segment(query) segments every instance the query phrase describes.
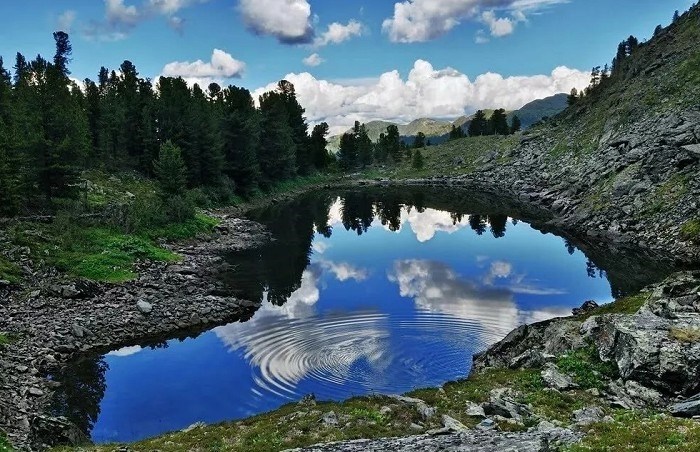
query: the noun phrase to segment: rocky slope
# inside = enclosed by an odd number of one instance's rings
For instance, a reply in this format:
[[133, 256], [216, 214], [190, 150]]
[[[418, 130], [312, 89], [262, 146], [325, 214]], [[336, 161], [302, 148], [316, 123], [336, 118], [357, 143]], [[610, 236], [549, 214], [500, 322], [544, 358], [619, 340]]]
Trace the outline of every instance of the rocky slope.
[[7, 347], [0, 347], [0, 430], [5, 431], [13, 444], [23, 450], [43, 449], [45, 444], [79, 444], [85, 442], [83, 434], [66, 420], [49, 416], [52, 398], [60, 385], [45, 376], [60, 374], [71, 360], [86, 355], [105, 352], [124, 346], [148, 343], [156, 344], [175, 335], [186, 337], [225, 323], [249, 318], [259, 306], [259, 302], [238, 299], [221, 287], [216, 274], [227, 269], [219, 253], [223, 250], [229, 251], [258, 246], [268, 238], [267, 234], [259, 224], [233, 218], [224, 218], [213, 236], [200, 239], [197, 243], [174, 246], [173, 250], [183, 257], [179, 264], [143, 263], [139, 265], [139, 279], [120, 285], [105, 285], [82, 281], [67, 281], [59, 274], [36, 269], [28, 256], [29, 251], [21, 248], [12, 250], [14, 262], [21, 262], [25, 269], [27, 290], [0, 288], [0, 331], [7, 332], [11, 341]]

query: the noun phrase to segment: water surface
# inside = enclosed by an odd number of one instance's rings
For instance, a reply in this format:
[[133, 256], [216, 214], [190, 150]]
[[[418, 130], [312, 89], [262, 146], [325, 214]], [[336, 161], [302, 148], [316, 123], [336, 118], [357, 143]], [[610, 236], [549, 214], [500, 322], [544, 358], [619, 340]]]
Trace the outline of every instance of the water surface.
[[591, 298], [604, 303], [649, 276], [615, 274], [613, 288], [606, 273], [569, 240], [539, 231], [498, 202], [456, 200], [449, 193], [438, 199], [416, 193], [363, 192], [320, 193], [251, 214], [252, 218], [267, 224], [277, 240], [264, 248], [227, 257], [233, 268], [222, 276], [229, 287], [241, 297], [262, 301], [262, 306], [249, 321], [218, 327], [193, 339], [168, 341], [158, 348], [129, 347], [77, 364], [59, 396], [58, 411], [66, 412], [98, 442], [131, 441], [183, 428], [200, 421], [208, 423], [237, 419], [268, 411], [313, 392], [317, 398], [338, 400], [371, 393], [402, 393], [419, 387], [434, 386], [468, 375], [473, 354], [499, 340], [518, 325], [569, 314], [572, 308]]

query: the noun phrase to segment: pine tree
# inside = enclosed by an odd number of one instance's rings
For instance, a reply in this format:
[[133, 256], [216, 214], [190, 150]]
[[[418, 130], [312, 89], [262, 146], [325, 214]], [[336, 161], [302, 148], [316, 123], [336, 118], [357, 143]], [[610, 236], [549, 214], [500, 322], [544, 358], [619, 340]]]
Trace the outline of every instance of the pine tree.
[[256, 188], [261, 177], [260, 166], [258, 160], [258, 153], [260, 149], [260, 114], [255, 108], [253, 99], [249, 91], [243, 88], [230, 86], [222, 91], [222, 117], [221, 122], [224, 162], [224, 173], [235, 182], [238, 191], [245, 195], [251, 192]]
[[413, 156], [412, 163], [412, 167], [416, 169], [422, 169], [424, 165], [424, 160], [421, 149], [417, 148], [414, 153]]
[[282, 95], [287, 111], [289, 125], [292, 130], [292, 135], [295, 147], [296, 171], [300, 174], [304, 175], [309, 173], [312, 167], [312, 160], [309, 142], [308, 131], [308, 125], [304, 116], [305, 110], [299, 103], [297, 99], [294, 84], [285, 80], [278, 82], [278, 89]]
[[313, 127], [310, 141], [310, 146], [313, 163], [316, 169], [323, 169], [329, 164], [329, 157], [327, 149], [328, 142], [326, 138], [329, 132], [329, 127], [327, 123], [324, 122]]
[[387, 127], [387, 133], [385, 138], [385, 142], [388, 155], [390, 155], [396, 164], [401, 161], [401, 155], [402, 145], [398, 128], [397, 126], [392, 124]]
[[338, 154], [338, 162], [340, 166], [345, 172], [353, 169], [357, 166], [358, 156], [356, 138], [355, 133], [346, 133], [341, 136], [340, 146]]
[[673, 15], [672, 22], [674, 24], [678, 22], [680, 18], [680, 14], [678, 10], [676, 10]]
[[486, 135], [488, 131], [488, 121], [485, 114], [482, 110], [478, 110], [475, 114], [471, 121], [469, 125], [468, 134], [470, 137]]
[[574, 86], [571, 91], [567, 98], [567, 105], [570, 106], [574, 105], [579, 99], [579, 95], [578, 91]]
[[424, 148], [426, 145], [426, 137], [424, 133], [419, 131], [415, 138], [413, 145], [413, 147], [417, 149]]
[[362, 124], [359, 128], [356, 134], [356, 144], [358, 156], [359, 164], [364, 168], [372, 163], [373, 155], [373, 145], [371, 139], [369, 138], [367, 130], [365, 124]]
[[490, 134], [502, 135], [506, 135], [510, 134], [510, 128], [507, 121], [507, 116], [504, 109], [496, 109], [493, 113], [489, 121], [489, 128]]
[[291, 178], [296, 172], [296, 148], [294, 140], [294, 130], [290, 127], [285, 96], [279, 92], [275, 91], [266, 93], [260, 97], [261, 135], [258, 159], [262, 174], [263, 182], [267, 184]]
[[160, 148], [158, 159], [153, 164], [155, 174], [159, 183], [159, 187], [164, 197], [181, 195], [185, 192], [187, 180], [186, 168], [181, 149], [168, 140]]
[[512, 118], [510, 128], [510, 133], [513, 134], [520, 131], [522, 127], [522, 125], [521, 121], [517, 115], [514, 115]]
[[654, 31], [654, 32], [653, 36], [656, 37], [660, 35], [663, 31], [663, 27], [661, 25], [657, 25]]

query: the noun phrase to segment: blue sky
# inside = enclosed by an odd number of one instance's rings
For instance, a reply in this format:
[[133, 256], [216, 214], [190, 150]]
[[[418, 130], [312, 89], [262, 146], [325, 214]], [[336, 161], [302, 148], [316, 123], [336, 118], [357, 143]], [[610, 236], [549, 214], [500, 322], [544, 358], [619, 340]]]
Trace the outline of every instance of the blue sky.
[[[326, 120], [334, 127], [343, 127], [355, 120], [388, 119], [407, 121], [419, 116], [452, 117], [489, 107], [517, 108], [528, 101], [584, 84], [590, 67], [610, 61], [620, 40], [632, 33], [642, 40], [649, 37], [657, 24], [668, 25], [674, 10], [687, 10], [692, 0], [249, 0], [26, 0], [0, 3], [0, 53], [11, 67], [17, 50], [31, 58], [37, 54], [53, 55], [52, 31], [60, 28], [70, 32], [75, 56], [71, 68], [75, 79], [95, 78], [100, 65], [116, 69], [125, 58], [133, 62], [142, 76], [180, 75], [192, 82], [235, 84], [255, 91], [285, 77], [295, 83], [311, 122]], [[478, 80], [480, 74], [497, 73], [501, 78], [490, 76]], [[220, 51], [212, 64], [214, 48]], [[570, 71], [552, 72], [562, 66]]]

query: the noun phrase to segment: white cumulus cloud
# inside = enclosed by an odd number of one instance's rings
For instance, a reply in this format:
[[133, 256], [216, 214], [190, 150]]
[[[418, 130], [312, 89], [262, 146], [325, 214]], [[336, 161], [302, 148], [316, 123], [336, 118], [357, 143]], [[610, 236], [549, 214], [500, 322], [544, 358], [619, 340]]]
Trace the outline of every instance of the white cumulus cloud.
[[206, 62], [199, 60], [192, 62], [187, 61], [183, 62], [172, 62], [165, 65], [160, 75], [168, 77], [182, 77], [190, 83], [198, 83], [202, 86], [207, 86], [208, 83], [225, 79], [241, 77], [246, 67], [245, 63], [234, 58], [228, 53], [219, 49], [214, 49], [210, 61]]
[[313, 53], [301, 61], [307, 66], [314, 67], [318, 66], [324, 62], [325, 60], [317, 53]]
[[364, 27], [361, 23], [355, 20], [351, 20], [345, 25], [335, 22], [329, 25], [327, 30], [314, 40], [314, 45], [318, 47], [330, 44], [338, 44], [346, 41], [354, 37], [362, 35]]
[[[496, 73], [485, 73], [472, 80], [466, 75], [452, 68], [436, 69], [427, 61], [417, 60], [405, 80], [397, 70], [384, 73], [376, 79], [342, 83], [319, 79], [306, 72], [286, 74], [285, 79], [293, 83], [300, 102], [306, 109], [307, 118], [313, 123], [327, 122], [331, 127], [331, 134], [340, 133], [353, 125], [355, 120], [366, 122], [374, 120], [387, 120], [406, 123], [419, 117], [442, 118], [453, 118], [472, 113], [477, 109], [494, 108], [517, 109], [529, 102], [559, 93], [568, 92], [574, 87], [583, 90], [589, 83], [589, 73], [561, 66], [546, 75], [504, 77]], [[255, 98], [264, 92], [276, 89], [276, 82], [253, 92]]]
[[[482, 10], [495, 8], [513, 12], [516, 17], [523, 17], [525, 11], [536, 10], [554, 4], [567, 2], [569, 0], [406, 0], [395, 3], [393, 16], [385, 20], [382, 26], [383, 30], [389, 37], [391, 41], [407, 43], [428, 41], [443, 35], [458, 25], [464, 20], [477, 17]], [[496, 27], [499, 33], [507, 30], [508, 22], [513, 25], [512, 19], [505, 19]]]
[[515, 29], [515, 21], [507, 17], [499, 18], [495, 15], [494, 11], [486, 11], [482, 14], [481, 19], [485, 24], [489, 26], [491, 36], [500, 37], [512, 34]]
[[269, 35], [278, 39], [281, 43], [290, 44], [309, 43], [313, 41], [314, 33], [311, 21], [311, 7], [307, 0], [239, 0], [239, 9], [246, 24], [254, 32], [261, 35]]

